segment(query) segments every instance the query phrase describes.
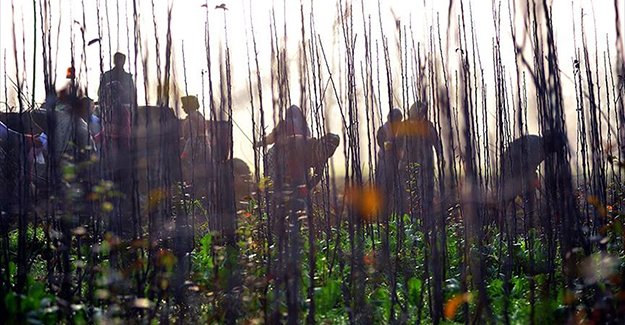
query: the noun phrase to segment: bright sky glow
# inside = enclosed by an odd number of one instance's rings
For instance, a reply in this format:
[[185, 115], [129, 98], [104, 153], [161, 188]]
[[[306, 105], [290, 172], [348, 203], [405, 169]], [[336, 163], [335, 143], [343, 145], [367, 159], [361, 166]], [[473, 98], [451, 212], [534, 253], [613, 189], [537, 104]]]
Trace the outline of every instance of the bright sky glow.
[[[176, 87], [181, 94], [185, 92], [182, 55], [183, 41], [188, 94], [208, 96], [207, 64], [205, 42], [205, 25], [208, 18], [211, 52], [213, 85], [218, 93], [220, 53], [225, 51], [226, 38], [231, 53], [235, 132], [235, 155], [251, 163], [253, 155], [250, 142], [252, 129], [248, 83], [248, 51], [252, 46], [251, 32], [252, 24], [258, 47], [260, 73], [262, 77], [265, 108], [271, 107], [271, 33], [272, 9], [279, 36], [289, 55], [291, 89], [298, 89], [302, 21], [300, 17], [300, 5], [303, 9], [306, 42], [310, 40], [311, 10], [315, 28], [329, 58], [333, 76], [344, 75], [344, 46], [338, 21], [339, 17], [338, 2], [326, 1], [224, 1], [229, 10], [214, 9], [221, 1], [188, 0], [184, 1], [155, 1], [156, 34], [152, 17], [151, 1], [137, 0], [139, 25], [143, 41], [135, 69], [132, 0], [89, 1], [59, 0], [52, 2], [51, 28], [53, 32], [52, 49], [57, 69], [57, 86], [64, 82], [65, 70], [71, 63], [73, 41], [75, 62], [81, 62], [79, 77], [91, 97], [96, 95], [100, 72], [100, 53], [103, 60], [103, 70], [109, 70], [112, 54], [117, 51], [128, 53], [126, 68], [136, 75], [139, 104], [154, 104], [156, 83], [152, 82], [145, 92], [142, 82], [144, 72], [141, 66], [141, 57], [146, 54], [150, 63], [149, 80], [156, 80], [156, 45], [154, 35], [158, 34], [160, 57], [164, 58], [168, 7], [172, 8], [172, 36]], [[448, 30], [448, 2], [432, 0], [417, 1], [391, 0], [380, 1], [378, 14], [378, 1], [353, 1], [354, 32], [357, 36], [355, 61], [359, 67], [364, 59], [363, 10], [365, 18], [371, 17], [373, 41], [382, 42], [382, 30], [390, 43], [391, 58], [397, 57], [394, 45], [398, 37], [395, 27], [396, 20], [412, 32], [415, 43], [428, 44], [431, 27], [435, 34], [440, 26], [450, 71], [454, 69], [457, 44], [455, 39], [457, 15], [460, 11], [460, 2], [455, 0], [452, 10], [453, 22]], [[14, 83], [18, 78], [29, 96], [35, 90], [35, 100], [40, 103], [44, 101], [39, 8], [37, 8], [37, 26], [33, 29], [33, 0], [4, 0], [0, 2], [1, 22], [0, 46], [3, 61], [0, 65], [0, 101], [16, 107]], [[575, 42], [581, 47], [580, 31], [583, 20], [589, 45], [601, 58], [608, 47], [615, 56], [615, 10], [613, 1], [576, 1], [553, 0], [554, 24], [562, 72], [565, 98], [569, 104], [575, 100], [572, 77]], [[476, 40], [485, 69], [483, 74], [487, 87], [494, 84], [492, 65], [492, 46], [495, 35], [493, 8], [500, 7], [503, 60], [511, 79], [515, 81], [513, 44], [510, 34], [508, 1], [464, 0], [465, 11], [471, 6], [475, 23]], [[334, 93], [326, 94], [331, 131], [341, 134]], [[82, 50], [80, 27], [83, 23], [83, 2], [86, 41], [102, 36], [102, 41]], [[518, 4], [513, 10], [516, 27], [521, 28], [521, 14], [526, 9]], [[398, 60], [392, 63], [394, 83], [399, 85], [401, 67]], [[396, 106], [402, 106], [401, 88], [397, 87], [392, 96]], [[290, 102], [299, 103], [300, 96], [292, 90]], [[250, 62], [254, 81], [252, 88], [256, 91], [254, 62]], [[625, 22], [624, 6], [621, 2], [620, 10], [621, 22]], [[381, 89], [380, 98], [388, 98], [387, 90]], [[489, 109], [494, 107], [494, 98], [488, 98]], [[272, 120], [271, 109], [266, 109], [268, 122]], [[384, 61], [380, 55], [379, 68], [384, 71]], [[100, 10], [100, 32], [98, 32], [98, 5]], [[573, 117], [568, 127], [576, 127]], [[16, 57], [19, 73], [15, 73]], [[287, 39], [283, 38], [285, 24]], [[620, 27], [625, 35], [625, 27]]]

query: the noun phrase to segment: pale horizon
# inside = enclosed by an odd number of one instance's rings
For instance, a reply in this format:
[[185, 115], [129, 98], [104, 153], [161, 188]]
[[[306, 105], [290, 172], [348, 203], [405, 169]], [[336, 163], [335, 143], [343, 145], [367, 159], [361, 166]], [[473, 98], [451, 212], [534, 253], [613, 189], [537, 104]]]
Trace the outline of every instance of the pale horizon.
[[[219, 60], [223, 61], [225, 44], [224, 19], [226, 23], [231, 57], [235, 155], [252, 164], [250, 93], [248, 87], [248, 49], [252, 51], [251, 33], [252, 21], [257, 44], [266, 120], [269, 129], [273, 124], [270, 71], [271, 9], [275, 11], [277, 35], [292, 65], [289, 69], [291, 99], [284, 102], [299, 104], [299, 67], [301, 63], [301, 40], [300, 3], [291, 2], [235, 1], [226, 2], [228, 10], [215, 9], [216, 1], [197, 1], [172, 3], [172, 38], [173, 86], [180, 96], [185, 94], [184, 64], [189, 94], [196, 95], [208, 105], [208, 87], [204, 25], [208, 16], [210, 28], [213, 89], [218, 94], [219, 76]], [[71, 63], [70, 29], [72, 29], [78, 78], [91, 97], [95, 99], [100, 75], [100, 45], [104, 71], [108, 70], [113, 53], [118, 51], [127, 55], [125, 69], [135, 74], [137, 82], [137, 97], [140, 105], [153, 105], [156, 101], [154, 30], [150, 2], [138, 0], [140, 28], [143, 39], [140, 49], [151, 63], [150, 84], [146, 101], [140, 57], [135, 70], [132, 12], [132, 1], [111, 1], [100, 3], [101, 26], [102, 41], [82, 49], [81, 26], [83, 12], [80, 1], [65, 0], [53, 5], [52, 29], [60, 28], [55, 55], [57, 88], [67, 82], [64, 77], [65, 70]], [[399, 36], [395, 24], [412, 31], [409, 41], [420, 45], [422, 52], [428, 48], [430, 27], [436, 40], [439, 26], [443, 38], [444, 54], [449, 73], [453, 73], [457, 59], [457, 43], [452, 35], [458, 27], [453, 23], [447, 28], [447, 3], [430, 1], [408, 4], [402, 0], [380, 2], [380, 17], [376, 1], [353, 1], [353, 15], [356, 38], [355, 56], [356, 66], [360, 67], [364, 58], [364, 44], [361, 3], [365, 3], [364, 16], [372, 19], [372, 42], [382, 43], [380, 20], [389, 45], [390, 58], [398, 58], [395, 44]], [[582, 13], [588, 44], [595, 44], [599, 62], [608, 46], [614, 61], [616, 52], [614, 14], [614, 4], [606, 1], [557, 1], [553, 2], [555, 39], [558, 47], [566, 111], [575, 116], [575, 90], [573, 86], [574, 41], [581, 48], [580, 30]], [[41, 39], [37, 39], [37, 51], [32, 50], [33, 30], [21, 26], [32, 26], [32, 1], [12, 1], [0, 2], [0, 10], [3, 14], [1, 46], [7, 69], [0, 65], [0, 89], [5, 89], [4, 76], [6, 72], [10, 84], [15, 78], [15, 58], [12, 38], [15, 30], [21, 82], [30, 96], [35, 89], [35, 101], [40, 105], [45, 99], [41, 70]], [[316, 1], [313, 7], [315, 29], [327, 55], [332, 73], [340, 90], [345, 88], [344, 71], [345, 47], [339, 25], [338, 2], [331, 6]], [[484, 69], [482, 77], [490, 92], [494, 83], [492, 65], [492, 44], [495, 32], [492, 1], [468, 1], [464, 3], [467, 17], [471, 8], [475, 22], [476, 43]], [[510, 36], [508, 1], [501, 4], [501, 41], [502, 61], [510, 81], [515, 81], [513, 45]], [[324, 99], [328, 122], [326, 132], [342, 133], [335, 93], [329, 86]], [[155, 9], [160, 46], [161, 65], [164, 66], [165, 38], [167, 30], [167, 2], [158, 2]], [[85, 42], [98, 37], [96, 2], [88, 2], [85, 10]], [[412, 100], [402, 103], [400, 66], [397, 60], [391, 63], [394, 87], [393, 100], [395, 106], [407, 109]], [[306, 42], [311, 40], [310, 2], [302, 1]], [[250, 63], [255, 107], [259, 107], [254, 58]], [[7, 99], [3, 90], [0, 100], [16, 108], [14, 87], [9, 87]], [[386, 67], [379, 47], [380, 84], [386, 85]], [[383, 105], [388, 102], [388, 93], [384, 85], [377, 96]], [[337, 167], [342, 168], [342, 144], [333, 159]], [[494, 110], [495, 98], [487, 95], [488, 112]], [[515, 22], [520, 29], [521, 19], [516, 15], [525, 9], [515, 6]], [[456, 1], [451, 10], [455, 18], [460, 12], [460, 3]], [[569, 134], [574, 134], [576, 119], [569, 118]], [[361, 77], [356, 77], [356, 90], [362, 95]], [[329, 80], [329, 72], [322, 66], [323, 80]], [[537, 124], [531, 123], [530, 133], [537, 133]], [[12, 5], [15, 5], [15, 25], [12, 24]], [[36, 60], [37, 73], [33, 74], [33, 56]], [[287, 27], [287, 42], [283, 34], [284, 23]], [[175, 108], [180, 106], [177, 100], [169, 105]], [[530, 99], [530, 113], [536, 111]], [[378, 116], [373, 126], [379, 126], [381, 122]], [[574, 24], [576, 39], [571, 37]], [[209, 108], [203, 107], [207, 119]], [[184, 41], [184, 63], [181, 58]], [[314, 127], [314, 121], [309, 117], [309, 123]], [[363, 168], [368, 164], [363, 156]], [[380, 107], [382, 113], [390, 108]], [[206, 86], [202, 93], [202, 80]], [[409, 63], [408, 72], [414, 67]], [[417, 51], [410, 46], [408, 51]], [[23, 34], [26, 46], [22, 44]]]

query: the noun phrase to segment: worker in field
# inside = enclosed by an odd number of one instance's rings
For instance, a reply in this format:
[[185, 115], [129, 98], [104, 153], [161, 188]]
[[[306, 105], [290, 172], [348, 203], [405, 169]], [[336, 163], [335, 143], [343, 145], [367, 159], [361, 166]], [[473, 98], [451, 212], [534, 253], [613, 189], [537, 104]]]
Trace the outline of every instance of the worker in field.
[[286, 110], [284, 119], [280, 121], [272, 131], [263, 140], [259, 142], [259, 146], [275, 144], [276, 148], [276, 178], [275, 183], [277, 186], [288, 185], [294, 188], [300, 188], [305, 189], [308, 175], [308, 171], [306, 158], [309, 141], [311, 137], [310, 129], [307, 123], [302, 109], [296, 105], [292, 105]]
[[124, 70], [126, 56], [120, 52], [114, 54], [114, 67], [109, 71], [102, 74], [98, 91], [99, 103], [102, 116], [102, 126], [104, 130], [104, 144], [111, 156], [117, 159], [119, 163], [127, 163], [122, 157], [128, 157], [128, 152], [130, 149], [131, 125], [131, 114], [133, 107], [136, 107], [136, 92], [132, 75]]
[[19, 208], [20, 195], [25, 195], [28, 191], [31, 180], [31, 176], [32, 168], [35, 157], [34, 153], [40, 150], [45, 139], [38, 136], [21, 133], [11, 129], [0, 120], [0, 185], [0, 214], [5, 213], [16, 213]]
[[181, 98], [183, 111], [188, 115], [181, 121], [181, 145], [183, 149], [181, 155], [183, 178], [188, 185], [192, 186], [192, 192], [197, 199], [207, 195], [212, 167], [211, 165], [212, 161], [209, 135], [207, 125], [205, 118], [199, 110], [199, 102], [197, 96], [185, 96]]
[[407, 208], [418, 215], [428, 215], [432, 209], [434, 195], [435, 173], [435, 166], [434, 153], [439, 160], [443, 159], [442, 152], [442, 145], [437, 130], [432, 122], [427, 118], [428, 106], [426, 101], [417, 101], [411, 107], [409, 111], [409, 117], [404, 123], [401, 130], [406, 142], [405, 151], [402, 162], [402, 168], [404, 177], [404, 181], [408, 189], [410, 206]]
[[512, 201], [516, 196], [520, 195], [524, 192], [530, 193], [532, 189], [536, 189], [539, 185], [539, 181], [537, 171], [538, 167], [548, 156], [563, 150], [566, 148], [567, 140], [565, 135], [559, 132], [547, 130], [542, 136], [538, 135], [524, 135], [516, 139], [510, 143], [504, 152], [501, 158], [501, 167], [498, 180], [497, 191], [492, 200], [506, 203]]
[[388, 113], [387, 120], [377, 131], [376, 136], [376, 142], [378, 146], [377, 163], [375, 174], [375, 183], [380, 192], [385, 194], [383, 208], [381, 212], [384, 216], [388, 216], [390, 213], [397, 212], [401, 209], [401, 199], [402, 187], [400, 183], [399, 166], [399, 162], [403, 153], [403, 138], [399, 136], [399, 132], [403, 119], [403, 114], [400, 108], [394, 108]]
[[98, 91], [98, 100], [101, 114], [102, 126], [102, 154], [105, 177], [113, 182], [122, 195], [115, 199], [111, 229], [114, 233], [121, 234], [125, 237], [129, 237], [131, 228], [130, 222], [133, 209], [132, 204], [132, 178], [133, 174], [132, 159], [133, 152], [131, 147], [132, 125], [132, 112], [136, 110], [136, 91], [132, 75], [123, 69], [127, 57], [123, 54], [118, 52], [113, 55], [113, 68], [101, 75]]

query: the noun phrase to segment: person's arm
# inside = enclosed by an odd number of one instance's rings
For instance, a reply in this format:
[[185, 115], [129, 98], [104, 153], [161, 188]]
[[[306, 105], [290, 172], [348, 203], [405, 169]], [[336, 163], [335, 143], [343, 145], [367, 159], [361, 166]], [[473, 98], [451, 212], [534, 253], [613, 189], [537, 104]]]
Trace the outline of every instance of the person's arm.
[[0, 141], [1, 139], [5, 139], [8, 137], [9, 133], [9, 129], [1, 120], [0, 122]]
[[282, 122], [281, 120], [275, 128], [267, 135], [257, 143], [257, 147], [261, 147], [275, 143], [281, 131], [281, 130], [285, 128], [283, 120]]
[[267, 145], [274, 144], [276, 139], [276, 129], [274, 129], [270, 134], [266, 135], [264, 139], [262, 139], [257, 143], [257, 147], [262, 147]]
[[376, 133], [376, 141], [378, 146], [384, 150], [384, 144], [386, 140], [384, 128], [384, 125], [381, 125], [383, 126], [379, 127]]
[[130, 93], [131, 98], [131, 102], [134, 106], [133, 105], [134, 108], [138, 107], [137, 94], [136, 87], [133, 79], [132, 74], [128, 73], [128, 75], [130, 87], [131, 95]]
[[401, 161], [402, 160], [404, 159], [406, 152], [406, 136], [404, 135], [396, 135], [394, 140], [394, 144], [396, 155], [397, 153], [397, 159]]
[[437, 160], [441, 162], [444, 167], [444, 159], [443, 154], [442, 143], [437, 131], [434, 125], [430, 122], [429, 121], [430, 131], [430, 140], [434, 148], [437, 158]]
[[98, 101], [101, 102], [103, 97], [103, 88], [105, 80], [105, 75], [106, 75], [105, 73], [100, 76], [100, 80], [97, 95], [98, 93]]
[[19, 141], [23, 140], [25, 143], [34, 145], [36, 147], [41, 147], [41, 141], [37, 137], [30, 134], [24, 134], [10, 129], [7, 125], [0, 121], [0, 141], [7, 141], [11, 138], [19, 139]]
[[189, 124], [189, 116], [186, 117], [188, 118], [183, 119], [181, 123], [180, 132], [181, 132], [180, 139], [183, 143], [184, 146], [184, 142], [186, 139], [188, 134]]

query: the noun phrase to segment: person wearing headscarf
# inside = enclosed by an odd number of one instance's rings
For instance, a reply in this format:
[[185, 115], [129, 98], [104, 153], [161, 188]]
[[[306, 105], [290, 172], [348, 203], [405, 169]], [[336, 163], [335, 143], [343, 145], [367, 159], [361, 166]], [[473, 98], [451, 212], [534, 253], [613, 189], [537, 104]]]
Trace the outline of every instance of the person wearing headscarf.
[[308, 126], [304, 115], [301, 109], [295, 105], [291, 105], [286, 111], [284, 120], [280, 121], [277, 126], [273, 129], [271, 133], [266, 136], [264, 140], [259, 143], [259, 146], [273, 144], [279, 144], [286, 143], [289, 139], [300, 138], [306, 139], [310, 138], [310, 130]]
[[268, 135], [256, 145], [261, 146], [275, 144], [276, 156], [276, 172], [277, 182], [280, 187], [282, 183], [292, 185], [296, 187], [306, 187], [306, 180], [309, 176], [309, 171], [306, 164], [307, 147], [311, 138], [311, 133], [304, 114], [301, 108], [295, 105], [291, 105], [285, 112], [285, 116]]

